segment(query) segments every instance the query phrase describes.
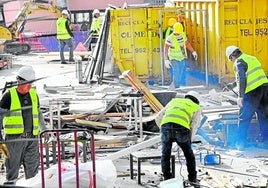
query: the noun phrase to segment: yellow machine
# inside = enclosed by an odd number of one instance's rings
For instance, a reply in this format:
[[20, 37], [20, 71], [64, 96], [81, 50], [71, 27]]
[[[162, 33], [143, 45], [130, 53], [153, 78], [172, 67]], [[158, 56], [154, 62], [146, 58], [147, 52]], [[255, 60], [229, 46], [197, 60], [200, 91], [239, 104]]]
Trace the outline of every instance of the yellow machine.
[[23, 32], [25, 23], [27, 22], [28, 15], [29, 15], [35, 12], [48, 12], [55, 13], [57, 17], [61, 17], [61, 11], [60, 9], [55, 2], [47, 3], [41, 2], [43, 3], [35, 2], [34, 0], [30, 0], [30, 1], [25, 2], [24, 6], [23, 6], [18, 15], [12, 23], [7, 27], [0, 25], [0, 36], [1, 36], [0, 40], [5, 40], [4, 46], [4, 50], [6, 53], [19, 54], [24, 54], [29, 53], [30, 49], [30, 45], [23, 43], [18, 43], [19, 34]]

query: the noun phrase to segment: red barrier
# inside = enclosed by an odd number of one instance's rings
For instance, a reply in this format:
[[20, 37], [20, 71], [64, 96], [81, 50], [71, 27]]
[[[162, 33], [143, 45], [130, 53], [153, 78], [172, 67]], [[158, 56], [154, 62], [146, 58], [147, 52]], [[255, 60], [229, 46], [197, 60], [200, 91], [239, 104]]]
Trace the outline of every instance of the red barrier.
[[[79, 181], [79, 158], [78, 143], [79, 141], [77, 135], [78, 132], [87, 132], [90, 136], [90, 149], [92, 164], [92, 172], [93, 170], [92, 178], [89, 178], [93, 181], [93, 185], [91, 181], [90, 182], [90, 187], [95, 188], [96, 188], [96, 173], [95, 154], [94, 135], [89, 130], [83, 129], [74, 129], [76, 130], [70, 129], [54, 129], [52, 130], [46, 130], [40, 133], [40, 138], [39, 136], [40, 142], [40, 156], [41, 170], [42, 188], [45, 188], [45, 181], [44, 154], [43, 150], [44, 146], [44, 143], [43, 143], [45, 135], [53, 133], [56, 137], [57, 153], [58, 175], [58, 188], [62, 188], [62, 181], [61, 177], [62, 173], [61, 169], [61, 160], [62, 156], [61, 151], [61, 144], [62, 140], [60, 140], [60, 135], [63, 133], [73, 133], [74, 135], [74, 140], [71, 141], [76, 143], [75, 144], [75, 152], [76, 182], [76, 188], [80, 188]], [[87, 140], [83, 140], [83, 142], [88, 141], [89, 139]], [[70, 142], [70, 140], [67, 141]], [[45, 161], [48, 162], [50, 161]]]

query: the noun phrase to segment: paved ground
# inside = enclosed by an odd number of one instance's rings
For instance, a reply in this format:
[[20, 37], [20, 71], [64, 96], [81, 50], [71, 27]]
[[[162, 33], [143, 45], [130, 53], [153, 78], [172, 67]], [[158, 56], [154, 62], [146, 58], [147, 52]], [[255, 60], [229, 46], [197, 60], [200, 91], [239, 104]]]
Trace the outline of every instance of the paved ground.
[[[247, 185], [256, 186], [265, 185], [265, 181], [267, 182], [268, 171], [267, 166], [268, 165], [267, 160], [268, 155], [267, 148], [251, 147], [242, 152], [226, 147], [217, 147], [205, 144], [194, 146], [194, 153], [195, 151], [199, 178], [202, 179], [202, 183], [207, 184], [211, 178], [219, 184], [210, 186], [211, 187], [231, 187], [230, 182], [241, 180]], [[0, 70], [0, 88], [3, 88], [6, 81], [14, 81], [15, 77], [14, 73], [23, 65], [32, 65], [36, 71], [36, 78], [45, 78], [34, 83], [40, 96], [41, 104], [47, 105], [49, 99], [54, 95], [48, 94], [44, 91], [44, 86], [79, 86], [78, 79], [76, 76], [76, 65], [74, 64], [62, 65], [57, 62], [51, 62], [51, 60], [59, 59], [57, 58], [59, 57], [46, 55], [41, 56], [36, 54], [30, 54], [26, 56], [17, 56], [13, 58], [13, 67], [9, 69], [4, 69]], [[132, 188], [145, 187], [155, 187], [159, 186], [161, 175], [160, 163], [156, 160], [149, 160], [142, 162], [142, 185], [138, 185], [136, 176], [133, 181], [130, 179], [129, 172], [129, 155], [126, 155], [113, 161], [118, 176], [115, 181], [115, 185], [107, 185], [107, 187], [122, 188], [128, 187]], [[176, 177], [183, 179], [187, 179], [187, 175], [185, 167], [185, 163], [183, 155], [179, 155], [175, 152], [177, 156], [176, 161]], [[210, 155], [215, 153], [220, 155], [220, 164], [216, 165], [204, 165], [204, 160], [200, 158], [200, 153], [202, 153], [204, 158], [208, 151]], [[146, 148], [143, 152], [149, 153], [153, 150], [160, 151], [160, 145], [154, 148]], [[89, 92], [97, 88], [99, 89], [104, 88], [103, 86], [89, 87]], [[204, 89], [200, 89], [200, 92], [207, 93], [213, 88], [206, 88]], [[4, 171], [0, 177], [0, 183], [4, 181]], [[100, 153], [97, 154], [97, 158], [106, 154]], [[136, 172], [137, 168], [135, 163], [134, 172]], [[228, 181], [230, 184], [220, 184]], [[107, 88], [112, 86], [107, 84]], [[175, 147], [173, 151], [177, 151]], [[106, 173], [110, 173], [108, 169]], [[197, 80], [196, 83], [200, 84]]]

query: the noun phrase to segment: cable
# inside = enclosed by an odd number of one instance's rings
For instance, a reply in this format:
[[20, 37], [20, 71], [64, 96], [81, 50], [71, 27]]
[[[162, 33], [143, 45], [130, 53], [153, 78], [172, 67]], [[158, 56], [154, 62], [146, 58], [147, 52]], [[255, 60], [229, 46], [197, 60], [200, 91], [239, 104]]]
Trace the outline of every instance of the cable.
[[179, 169], [180, 175], [182, 177], [183, 183], [185, 181], [184, 177], [182, 173], [182, 163], [180, 159], [180, 148], [179, 146], [177, 150], [178, 154], [178, 161], [180, 165], [180, 169], [179, 167], [180, 171]]

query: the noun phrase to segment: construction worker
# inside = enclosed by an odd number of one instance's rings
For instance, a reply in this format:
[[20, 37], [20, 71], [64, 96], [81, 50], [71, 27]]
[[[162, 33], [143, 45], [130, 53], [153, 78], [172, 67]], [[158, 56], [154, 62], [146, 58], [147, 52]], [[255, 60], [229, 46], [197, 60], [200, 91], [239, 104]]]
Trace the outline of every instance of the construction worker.
[[186, 85], [186, 71], [187, 57], [188, 59], [187, 53], [187, 49], [191, 52], [194, 59], [197, 60], [198, 56], [196, 52], [191, 45], [187, 39], [185, 32], [183, 31], [183, 27], [181, 23], [177, 22], [173, 25], [173, 33], [168, 36], [165, 42], [164, 51], [165, 62], [165, 67], [168, 69], [172, 79], [172, 82], [171, 89], [175, 88], [179, 88], [182, 85]]
[[62, 12], [62, 16], [57, 20], [57, 39], [59, 40], [59, 44], [60, 54], [61, 64], [67, 64], [67, 63], [64, 56], [64, 49], [66, 45], [69, 47], [69, 62], [74, 62], [73, 55], [74, 47], [73, 42], [73, 38], [74, 36], [71, 30], [71, 26], [69, 20], [68, 21], [69, 13], [67, 10], [63, 10]]
[[167, 29], [165, 30], [163, 34], [163, 38], [166, 39], [169, 35], [173, 33], [173, 25], [178, 21], [174, 18], [169, 18], [168, 21], [167, 25], [168, 25]]
[[[0, 109], [9, 111], [5, 115], [1, 114], [0, 119], [0, 130], [4, 129], [4, 133], [6, 144], [10, 154], [10, 158], [7, 158], [5, 163], [6, 169], [6, 179], [7, 181], [3, 184], [15, 185], [18, 177], [21, 164], [24, 166], [25, 178], [28, 179], [33, 177], [37, 174], [39, 165], [39, 151], [38, 134], [40, 129], [46, 129], [42, 113], [40, 112], [39, 105], [39, 98], [37, 94], [35, 89], [32, 88], [32, 84], [28, 81], [33, 81], [35, 78], [35, 72], [31, 66], [22, 66], [17, 73], [17, 82], [18, 86], [12, 87], [7, 90], [3, 95], [0, 101]], [[0, 133], [0, 139], [3, 140], [2, 132]]]
[[255, 112], [256, 112], [258, 119], [261, 133], [263, 141], [268, 141], [268, 103], [268, 80], [263, 69], [262, 70], [261, 64], [257, 58], [253, 56], [244, 53], [236, 46], [231, 45], [226, 48], [226, 55], [229, 60], [234, 63], [233, 65], [236, 79], [236, 83], [239, 89], [237, 103], [240, 108], [239, 113], [239, 117], [238, 132], [236, 144], [237, 149], [243, 150], [247, 145], [247, 134], [248, 128]]
[[100, 15], [100, 11], [98, 9], [94, 9], [92, 15], [93, 19], [92, 21], [90, 30], [91, 36], [92, 37], [90, 42], [89, 45], [89, 51], [92, 51], [93, 50], [92, 45], [95, 44], [96, 44], [100, 34], [102, 21], [102, 17]]
[[201, 116], [201, 112], [199, 103], [200, 101], [200, 95], [195, 91], [189, 91], [184, 98], [174, 98], [158, 113], [156, 119], [155, 117], [156, 124], [160, 127], [161, 135], [162, 154], [161, 159], [161, 166], [164, 179], [165, 180], [171, 179], [174, 176], [171, 174], [170, 163], [171, 151], [173, 142], [176, 142], [181, 149], [186, 159], [186, 163], [188, 174], [188, 180], [187, 182], [199, 188], [198, 184], [196, 167], [195, 156], [191, 147], [191, 143], [195, 136], [191, 134], [197, 132], [191, 129], [196, 129], [200, 126]]

